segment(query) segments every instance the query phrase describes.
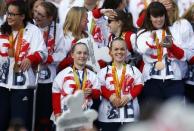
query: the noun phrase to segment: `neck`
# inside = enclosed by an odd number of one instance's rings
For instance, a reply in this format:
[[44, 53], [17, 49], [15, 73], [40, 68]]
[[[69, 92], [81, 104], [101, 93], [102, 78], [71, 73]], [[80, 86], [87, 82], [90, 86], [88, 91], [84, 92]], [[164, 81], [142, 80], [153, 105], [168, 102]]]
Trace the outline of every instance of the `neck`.
[[114, 64], [117, 69], [121, 69], [123, 65], [124, 62], [115, 62], [114, 60]]
[[74, 67], [79, 70], [83, 70], [85, 67], [85, 65], [80, 65], [74, 64]]
[[88, 10], [91, 11], [96, 7], [96, 3], [91, 5], [85, 4], [84, 3], [84, 7]]
[[116, 33], [115, 34], [116, 37], [119, 37], [121, 33], [121, 29], [118, 29]]
[[50, 26], [52, 22], [49, 22], [43, 25], [38, 25], [38, 27], [43, 28], [49, 27]]
[[12, 31], [18, 31], [24, 27], [23, 23], [22, 25], [13, 26], [12, 29]]

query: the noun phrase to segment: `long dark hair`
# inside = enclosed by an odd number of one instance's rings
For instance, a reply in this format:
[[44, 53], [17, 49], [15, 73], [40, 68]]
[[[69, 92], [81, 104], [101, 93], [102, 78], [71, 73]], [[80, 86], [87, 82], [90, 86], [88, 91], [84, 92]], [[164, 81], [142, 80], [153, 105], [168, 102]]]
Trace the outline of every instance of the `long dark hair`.
[[146, 31], [150, 31], [155, 30], [155, 28], [152, 23], [151, 20], [151, 14], [154, 17], [165, 16], [165, 22], [162, 28], [165, 29], [169, 28], [167, 27], [170, 26], [169, 17], [168, 19], [167, 11], [165, 7], [162, 3], [158, 2], [153, 2], [151, 3], [150, 4], [147, 9], [146, 12], [145, 18], [142, 26], [141, 29], [145, 29]]
[[[10, 5], [15, 6], [17, 7], [20, 14], [25, 16], [24, 20], [23, 21], [24, 27], [28, 24], [26, 23], [30, 21], [28, 14], [28, 10], [25, 2], [24, 1], [20, 1], [16, 0], [18, 1], [13, 1], [8, 4], [7, 9], [8, 11], [8, 8]], [[11, 26], [9, 25], [8, 25], [7, 21], [3, 24], [2, 25], [0, 29], [2, 34], [7, 34], [7, 35], [11, 34], [12, 30]]]
[[129, 31], [135, 32], [135, 27], [133, 25], [133, 18], [131, 13], [127, 13], [122, 10], [118, 9], [115, 9], [117, 10], [113, 10], [115, 11], [117, 15], [114, 19], [116, 20], [120, 20], [122, 23], [122, 25], [120, 35], [124, 32]]

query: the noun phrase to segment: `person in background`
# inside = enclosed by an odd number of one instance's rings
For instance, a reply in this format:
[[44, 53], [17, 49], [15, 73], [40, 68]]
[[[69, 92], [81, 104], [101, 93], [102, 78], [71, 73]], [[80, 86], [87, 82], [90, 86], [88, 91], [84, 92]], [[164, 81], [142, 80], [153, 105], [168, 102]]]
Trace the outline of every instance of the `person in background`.
[[125, 41], [127, 45], [128, 52], [126, 60], [127, 63], [130, 63], [139, 67], [140, 67], [141, 56], [136, 52], [136, 47], [135, 43], [136, 37], [136, 33], [135, 35], [136, 30], [133, 25], [133, 21], [132, 16], [130, 13], [126, 13], [122, 10], [116, 9], [114, 11], [116, 15], [114, 18], [109, 18], [108, 21], [108, 25], [111, 35], [109, 37], [109, 42], [110, 44], [113, 39], [120, 37], [125, 40]]
[[40, 2], [34, 10], [33, 16], [35, 24], [36, 25], [37, 25], [42, 32], [42, 35], [44, 39], [48, 52], [48, 56], [46, 62], [40, 64], [39, 78], [38, 85], [36, 107], [36, 131], [46, 131], [51, 130], [52, 126], [52, 124], [50, 120], [50, 117], [52, 113], [52, 83], [57, 73], [57, 67], [60, 61], [64, 58], [66, 57], [65, 44], [63, 32], [63, 28], [57, 23], [57, 9], [55, 5], [49, 2]]
[[46, 60], [47, 56], [47, 52], [41, 32], [37, 27], [29, 22], [28, 12], [25, 5], [26, 3], [22, 1], [12, 1], [8, 5], [6, 16], [6, 22], [1, 25], [1, 33], [0, 38], [1, 42], [0, 51], [0, 73], [0, 117], [0, 131], [5, 131], [6, 130], [11, 119], [17, 118], [22, 120], [27, 130], [31, 130], [31, 122], [33, 94], [33, 90], [28, 87], [33, 86], [35, 82], [35, 76], [31, 66], [36, 65]]
[[142, 16], [144, 16], [144, 12], [141, 16], [140, 14], [143, 10], [147, 10], [146, 9], [151, 2], [155, 0], [129, 0], [128, 9], [130, 13], [131, 11], [131, 13], [133, 17], [133, 22], [134, 26], [138, 28], [139, 26], [140, 28], [140, 24], [136, 22], [138, 21], [140, 16], [144, 17]]
[[137, 97], [140, 93], [142, 89], [143, 85], [143, 78], [141, 73], [136, 67], [126, 64], [125, 65], [125, 60], [127, 53], [127, 48], [125, 40], [124, 40], [120, 38], [116, 38], [111, 42], [110, 51], [110, 56], [111, 54], [113, 60], [111, 65], [108, 65], [100, 70], [101, 71], [97, 74], [101, 87], [102, 97], [102, 101], [99, 108], [99, 115], [98, 119], [100, 123], [99, 124], [102, 131], [107, 131], [109, 130], [114, 131], [118, 131], [120, 127], [124, 124], [130, 123], [136, 121], [139, 113], [139, 105], [137, 99]]
[[[65, 49], [67, 53], [69, 53], [73, 45], [79, 42], [83, 42], [86, 43], [89, 49], [89, 58], [87, 62], [87, 66], [88, 64], [94, 71], [98, 72], [101, 66], [100, 63], [100, 61], [110, 61], [111, 58], [110, 57], [108, 53], [108, 47], [101, 47], [99, 48], [96, 43], [95, 44], [93, 37], [85, 30], [87, 29], [88, 17], [86, 8], [82, 7], [72, 7], [69, 11], [67, 15], [66, 20], [63, 27], [64, 28], [65, 42]], [[71, 57], [71, 55], [67, 55], [67, 56], [59, 65], [59, 70], [61, 70], [70, 65], [74, 62], [73, 61]]]
[[34, 22], [33, 19], [33, 13], [36, 8], [41, 2], [46, 1], [44, 0], [30, 0], [26, 3], [28, 4], [29, 12], [29, 16], [32, 21], [32, 24]]
[[6, 7], [6, 2], [4, 0], [0, 0], [0, 4], [1, 2], [0, 7], [0, 25], [2, 25], [5, 21]]
[[[191, 46], [189, 46], [186, 50], [188, 65], [189, 66], [188, 69], [187, 76], [185, 82], [185, 95], [189, 103], [194, 104], [194, 94], [193, 96], [194, 90], [194, 65], [193, 67], [194, 61], [194, 53], [193, 51], [194, 47], [192, 43]], [[185, 12], [185, 14], [181, 17], [189, 21], [192, 26], [192, 30], [194, 31], [194, 5], [190, 5], [192, 6]], [[192, 38], [194, 35], [194, 33], [193, 35]]]
[[[170, 29], [172, 33], [173, 35], [174, 33], [174, 38], [176, 38], [176, 44], [180, 47], [185, 50], [186, 61], [178, 61], [179, 65], [181, 69], [182, 78], [185, 79], [186, 79], [185, 83], [185, 94], [188, 101], [192, 102], [193, 96], [191, 95], [192, 93], [192, 87], [193, 83], [192, 80], [193, 74], [192, 72], [193, 68], [190, 61], [192, 61], [192, 57], [194, 46], [194, 34], [191, 22], [186, 19], [183, 17], [179, 17], [179, 9], [175, 1], [171, 0], [168, 0], [168, 5], [167, 3], [163, 3], [168, 10], [168, 15], [170, 19], [171, 24]], [[189, 62], [189, 66], [188, 64]]]
[[193, 31], [194, 29], [194, 4], [192, 4], [188, 10], [183, 14], [182, 18], [188, 20], [192, 26]]

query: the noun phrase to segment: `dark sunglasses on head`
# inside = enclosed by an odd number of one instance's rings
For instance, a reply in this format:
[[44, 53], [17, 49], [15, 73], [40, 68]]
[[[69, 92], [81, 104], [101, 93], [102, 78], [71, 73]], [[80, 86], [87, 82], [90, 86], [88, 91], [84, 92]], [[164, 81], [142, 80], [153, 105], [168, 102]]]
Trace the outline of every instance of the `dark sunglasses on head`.
[[110, 24], [113, 20], [108, 19], [108, 24]]

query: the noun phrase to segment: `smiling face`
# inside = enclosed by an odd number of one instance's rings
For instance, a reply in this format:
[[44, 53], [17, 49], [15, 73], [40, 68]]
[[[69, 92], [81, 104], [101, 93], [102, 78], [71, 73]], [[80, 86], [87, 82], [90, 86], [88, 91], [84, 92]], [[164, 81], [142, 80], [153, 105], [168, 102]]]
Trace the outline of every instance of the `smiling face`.
[[52, 16], [48, 16], [44, 7], [40, 5], [38, 6], [37, 6], [36, 10], [35, 8], [33, 13], [34, 15], [34, 19], [36, 23], [39, 27], [43, 27], [47, 26], [51, 23], [52, 19]]
[[118, 63], [123, 63], [126, 57], [127, 51], [126, 44], [124, 40], [114, 40], [112, 43], [112, 45], [110, 49], [110, 55], [112, 56], [113, 60], [113, 62]]
[[72, 57], [74, 60], [74, 64], [78, 69], [78, 67], [82, 67], [85, 66], [86, 63], [88, 59], [89, 52], [87, 46], [84, 44], [79, 44], [75, 45], [75, 46], [72, 52]]
[[81, 18], [80, 25], [80, 29], [81, 31], [85, 31], [87, 28], [88, 19], [88, 15], [86, 11], [82, 16]]
[[164, 26], [165, 20], [165, 16], [163, 15], [164, 16], [159, 16], [155, 17], [151, 15], [150, 18], [151, 21], [154, 28], [159, 29], [160, 29]]
[[10, 25], [11, 26], [13, 30], [18, 29], [23, 26], [23, 21], [25, 17], [24, 15], [19, 12], [18, 7], [13, 5], [9, 5], [7, 12], [7, 19], [8, 25]]

